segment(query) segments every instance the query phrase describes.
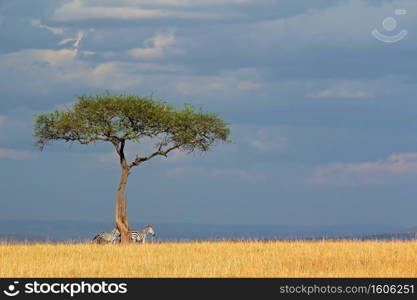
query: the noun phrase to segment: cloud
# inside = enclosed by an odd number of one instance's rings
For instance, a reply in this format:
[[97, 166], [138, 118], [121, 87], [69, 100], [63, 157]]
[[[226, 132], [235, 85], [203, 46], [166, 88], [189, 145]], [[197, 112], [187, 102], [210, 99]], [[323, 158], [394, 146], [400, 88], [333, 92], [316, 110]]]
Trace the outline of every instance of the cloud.
[[96, 54], [96, 52], [92, 51], [83, 51], [81, 52], [83, 56], [91, 56]]
[[20, 89], [26, 92], [41, 91], [48, 91], [56, 89], [61, 85], [72, 85], [112, 89], [117, 91], [132, 88], [144, 88], [148, 91], [157, 88], [159, 92], [163, 91], [172, 93], [176, 92], [182, 95], [194, 95], [214, 91], [219, 96], [230, 96], [242, 93], [247, 93], [260, 87], [259, 76], [256, 70], [237, 70], [209, 76], [203, 75], [189, 75], [184, 72], [184, 67], [179, 65], [143, 63], [118, 61], [94, 62], [86, 61], [79, 57], [77, 49], [63, 49], [59, 50], [43, 49], [28, 49], [6, 54], [0, 56], [0, 69], [12, 69], [8, 78], [12, 83], [16, 78], [20, 83]]
[[[86, 87], [92, 88], [109, 89], [116, 91], [130, 89], [141, 90], [141, 93], [151, 93], [156, 91], [160, 95], [167, 94], [181, 96], [197, 96], [202, 97], [206, 96], [211, 99], [235, 99], [239, 96], [254, 93], [262, 87], [261, 72], [255, 69], [240, 69], [225, 71], [221, 71], [217, 74], [208, 75], [191, 73], [182, 65], [158, 63], [143, 63], [134, 61], [112, 60], [102, 61], [82, 59], [90, 53], [71, 48], [55, 50], [51, 49], [28, 49], [0, 55], [0, 70], [9, 70], [3, 84], [5, 89], [15, 90], [17, 82], [22, 93], [30, 93], [43, 94], [64, 89], [68, 90], [73, 87], [79, 90]], [[111, 59], [118, 59], [117, 55]]]
[[3, 82], [3, 88], [7, 88], [15, 91], [18, 85], [20, 91], [26, 93], [42, 93], [49, 92], [58, 88], [57, 84], [65, 80], [65, 77], [74, 72], [85, 69], [84, 65], [77, 60], [75, 51], [67, 49], [57, 50], [48, 50], [28, 49], [6, 54], [0, 56], [0, 69], [5, 70], [9, 70], [8, 75]]
[[150, 5], [173, 6], [202, 6], [211, 5], [209, 6], [216, 5], [236, 5], [249, 3], [255, 1], [251, 0], [128, 0], [123, 1], [128, 5]]
[[5, 148], [0, 148], [0, 158], [8, 159], [13, 160], [26, 160], [35, 158], [36, 156], [33, 152], [22, 150], [9, 149]]
[[[71, 42], [72, 42], [72, 46], [74, 50], [75, 50], [77, 54], [79, 50], [81, 45], [81, 40], [86, 37], [86, 33], [82, 31], [79, 31], [75, 37], [66, 38], [57, 43], [59, 44], [57, 45], [61, 46], [65, 45]], [[46, 25], [41, 23], [39, 19], [31, 19], [31, 23], [33, 27], [37, 27], [43, 29], [45, 29], [51, 32], [55, 35], [64, 35], [65, 32], [63, 28], [53, 27]]]
[[45, 29], [51, 32], [56, 35], [62, 35], [64, 34], [64, 30], [62, 28], [54, 27], [49, 26], [41, 23], [39, 19], [33, 19], [32, 18], [31, 23], [33, 27], [37, 27], [43, 29]]
[[262, 87], [261, 80], [260, 81], [261, 74], [258, 70], [251, 68], [244, 68], [235, 70], [223, 72], [219, 74], [207, 76], [202, 75], [200, 76], [186, 76], [177, 78], [175, 85], [175, 88], [177, 92], [183, 95], [200, 95], [205, 93], [214, 92], [218, 94], [216, 96], [226, 97], [238, 94], [250, 92], [252, 90], [256, 90]]
[[73, 41], [75, 40], [72, 38], [67, 38], [62, 40], [57, 44], [61, 46]]
[[[72, 42], [72, 46], [75, 51], [76, 54], [78, 54], [81, 44], [81, 40], [86, 36], [85, 32], [80, 31], [80, 32], [77, 33], [76, 37], [70, 38], [66, 38], [62, 40], [57, 44], [61, 46], [64, 45], [65, 45], [71, 42]], [[88, 51], [86, 51], [87, 55], [92, 53], [93, 55], [94, 53], [95, 52]]]
[[232, 170], [216, 169], [212, 169], [200, 167], [178, 167], [168, 170], [165, 174], [166, 176], [173, 177], [187, 177], [191, 176], [192, 177], [199, 176], [203, 177], [222, 178], [227, 178], [246, 181], [253, 181], [260, 180], [264, 179], [264, 176], [260, 174], [255, 174], [245, 170]]
[[328, 99], [329, 98], [335, 99], [340, 98], [345, 98], [358, 99], [371, 98], [375, 97], [376, 92], [374, 88], [370, 86], [366, 86], [363, 82], [343, 81], [337, 82], [334, 85], [323, 90], [312, 92], [307, 95], [307, 97]]
[[164, 55], [166, 48], [175, 44], [175, 35], [171, 32], [172, 33], [158, 34], [151, 38], [146, 40], [144, 44], [145, 48], [135, 48], [128, 51], [128, 54], [133, 57], [138, 58], [148, 59], [160, 57]]
[[251, 147], [263, 152], [272, 152], [280, 150], [288, 146], [288, 138], [278, 133], [276, 127], [273, 131], [271, 128], [264, 127], [259, 129], [255, 135], [248, 138], [248, 143]]
[[[192, 12], [185, 10], [173, 10], [165, 8], [142, 8], [138, 1], [131, 1], [126, 5], [120, 4], [120, 1], [111, 3], [107, 6], [103, 4], [103, 2], [79, 0], [74, 0], [64, 4], [63, 6], [58, 8], [54, 11], [53, 18], [60, 21], [73, 21], [101, 19], [136, 20], [134, 19], [160, 19], [167, 18], [190, 19], [218, 19], [222, 17], [222, 14], [201, 12]], [[169, 1], [165, 1], [165, 4], [170, 3]], [[163, 4], [162, 1], [158, 4]]]
[[77, 57], [78, 49], [68, 49], [54, 50], [46, 49], [40, 50], [31, 49], [29, 50], [24, 50], [0, 56], [0, 67], [14, 70], [8, 76], [15, 76], [21, 83], [19, 87], [27, 92], [36, 91], [46, 91], [56, 89], [58, 84], [75, 84], [79, 85], [120, 90], [134, 86], [142, 81], [141, 70], [151, 68], [151, 65], [145, 65], [113, 61], [109, 62], [94, 64], [86, 62]]
[[12, 61], [20, 59], [24, 57], [28, 63], [31, 61], [45, 62], [49, 64], [49, 66], [64, 66], [64, 65], [68, 66], [74, 63], [75, 57], [75, 51], [67, 49], [60, 50], [25, 50], [14, 53], [8, 54], [6, 57], [10, 58]]
[[333, 186], [351, 186], [374, 185], [379, 185], [391, 183], [396, 179], [400, 181], [405, 180], [407, 175], [417, 175], [417, 153], [410, 153], [391, 154], [387, 159], [373, 162], [353, 163], [338, 163], [332, 164], [322, 167], [316, 169], [311, 182], [316, 185]]
[[[101, 87], [102, 88], [107, 85], [109, 88], [117, 90], [122, 90], [136, 86], [140, 85], [142, 83], [143, 79], [139, 71], [139, 67], [133, 64], [118, 62], [107, 62], [98, 65], [92, 68], [86, 69], [86, 73], [82, 73], [78, 72], [73, 74], [76, 78], [85, 80], [84, 82], [89, 84], [91, 86]], [[92, 76], [88, 79], [87, 76]]]
[[257, 23], [253, 27], [260, 36], [260, 40], [272, 37], [271, 43], [288, 41], [289, 42], [307, 46], [316, 46], [322, 43], [342, 44], [363, 43], [368, 43], [373, 41], [368, 28], [373, 29], [377, 24], [374, 22], [384, 15], [384, 11], [388, 11], [387, 7], [370, 6], [364, 1], [351, 1], [334, 2], [336, 5], [320, 10], [310, 10], [302, 14], [298, 14], [285, 18], [272, 19]]

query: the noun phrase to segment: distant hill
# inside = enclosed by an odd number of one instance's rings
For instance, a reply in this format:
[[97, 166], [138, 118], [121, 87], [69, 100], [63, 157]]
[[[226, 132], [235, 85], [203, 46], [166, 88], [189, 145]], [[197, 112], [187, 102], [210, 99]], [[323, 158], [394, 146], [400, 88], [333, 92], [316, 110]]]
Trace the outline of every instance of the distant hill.
[[360, 239], [365, 240], [417, 240], [417, 228], [414, 227], [409, 229], [397, 232], [391, 232], [378, 234], [366, 235], [361, 237]]
[[[177, 241], [190, 240], [243, 239], [304, 239], [345, 238], [382, 239], [386, 237], [388, 232], [396, 232], [401, 233], [411, 238], [412, 233], [399, 226], [379, 225], [349, 225], [327, 226], [294, 226], [272, 225], [222, 225], [200, 224], [181, 224], [157, 223], [153, 225], [157, 233], [158, 240], [165, 240]], [[89, 240], [98, 233], [104, 231], [109, 231], [114, 227], [114, 223], [98, 222], [56, 221], [32, 221], [0, 220], [0, 240], [17, 241], [37, 241], [41, 242], [46, 241], [84, 241]], [[146, 224], [138, 223], [132, 223], [131, 226], [134, 229], [142, 228]]]
[[50, 242], [52, 241], [45, 237], [32, 235], [28, 234], [0, 234], [0, 243], [11, 243], [22, 242], [26, 243], [45, 242]]

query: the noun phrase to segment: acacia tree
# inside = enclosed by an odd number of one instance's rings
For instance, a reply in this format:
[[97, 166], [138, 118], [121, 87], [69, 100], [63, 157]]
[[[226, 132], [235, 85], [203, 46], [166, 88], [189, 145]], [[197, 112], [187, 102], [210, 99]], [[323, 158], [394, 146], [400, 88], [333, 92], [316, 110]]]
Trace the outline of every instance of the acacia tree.
[[[132, 95], [99, 94], [95, 96], [78, 96], [78, 101], [70, 109], [58, 110], [36, 116], [34, 134], [38, 146], [43, 150], [46, 145], [53, 141], [77, 142], [81, 144], [88, 144], [100, 141], [110, 142], [114, 147], [119, 157], [121, 172], [121, 177], [116, 196], [115, 207], [115, 222], [121, 234], [122, 243], [131, 242], [126, 207], [126, 185], [131, 169], [158, 156], [167, 157], [170, 152], [176, 149], [190, 153], [196, 151], [206, 152], [219, 141], [228, 141], [230, 130], [228, 125], [216, 115], [195, 110], [192, 106], [185, 105], [183, 109], [177, 109], [163, 101]], [[153, 152], [137, 154], [133, 161], [128, 161], [125, 155], [125, 147], [127, 141], [141, 142], [145, 138], [152, 138], [155, 142]]]

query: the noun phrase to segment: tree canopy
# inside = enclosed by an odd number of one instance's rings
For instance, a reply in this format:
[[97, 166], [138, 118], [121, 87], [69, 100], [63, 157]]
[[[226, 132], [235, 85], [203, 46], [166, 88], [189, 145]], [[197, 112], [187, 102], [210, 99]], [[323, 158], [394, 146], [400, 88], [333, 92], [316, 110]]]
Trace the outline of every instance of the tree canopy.
[[84, 95], [78, 97], [79, 101], [73, 104], [71, 108], [56, 110], [52, 112], [36, 116], [34, 133], [37, 145], [42, 149], [50, 142], [58, 140], [88, 144], [100, 141], [108, 141], [114, 145], [119, 154], [128, 140], [139, 141], [145, 137], [156, 138], [155, 147], [156, 151], [148, 156], [137, 156], [135, 160], [130, 163], [128, 167], [133, 167], [158, 155], [165, 156], [174, 149], [190, 152], [197, 150], [205, 152], [209, 150], [213, 144], [219, 141], [228, 141], [230, 133], [229, 126], [215, 114], [207, 113], [195, 109], [189, 105], [185, 105], [181, 110], [161, 100], [155, 100], [149, 97], [140, 97], [135, 95], [107, 94], [109, 93], [92, 96]]

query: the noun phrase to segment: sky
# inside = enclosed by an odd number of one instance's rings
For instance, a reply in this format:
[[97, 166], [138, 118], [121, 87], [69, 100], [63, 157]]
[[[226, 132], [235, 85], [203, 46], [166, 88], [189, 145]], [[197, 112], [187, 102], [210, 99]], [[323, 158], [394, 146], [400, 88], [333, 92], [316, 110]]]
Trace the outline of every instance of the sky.
[[[1, 220], [74, 220], [112, 221], [114, 214], [114, 199], [120, 173], [113, 147], [102, 143], [86, 146], [57, 143], [40, 152], [34, 145], [32, 130], [34, 115], [71, 106], [77, 95], [110, 92], [127, 93], [164, 99], [178, 106], [185, 102], [215, 113], [230, 123], [232, 143], [219, 145], [209, 153], [188, 155], [178, 151], [168, 158], [154, 159], [133, 170], [128, 185], [128, 215], [131, 222], [177, 223], [308, 225], [381, 224], [417, 226], [415, 215], [417, 208], [417, 59], [417, 2], [413, 0], [386, 1], [380, 0], [132, 0], [39, 0], [35, 1], [0, 0], [0, 182]], [[151, 142], [146, 140], [138, 144], [128, 144], [128, 156], [151, 151]], [[391, 43], [378, 39], [371, 33], [375, 30], [387, 38], [400, 36], [400, 40]]]

